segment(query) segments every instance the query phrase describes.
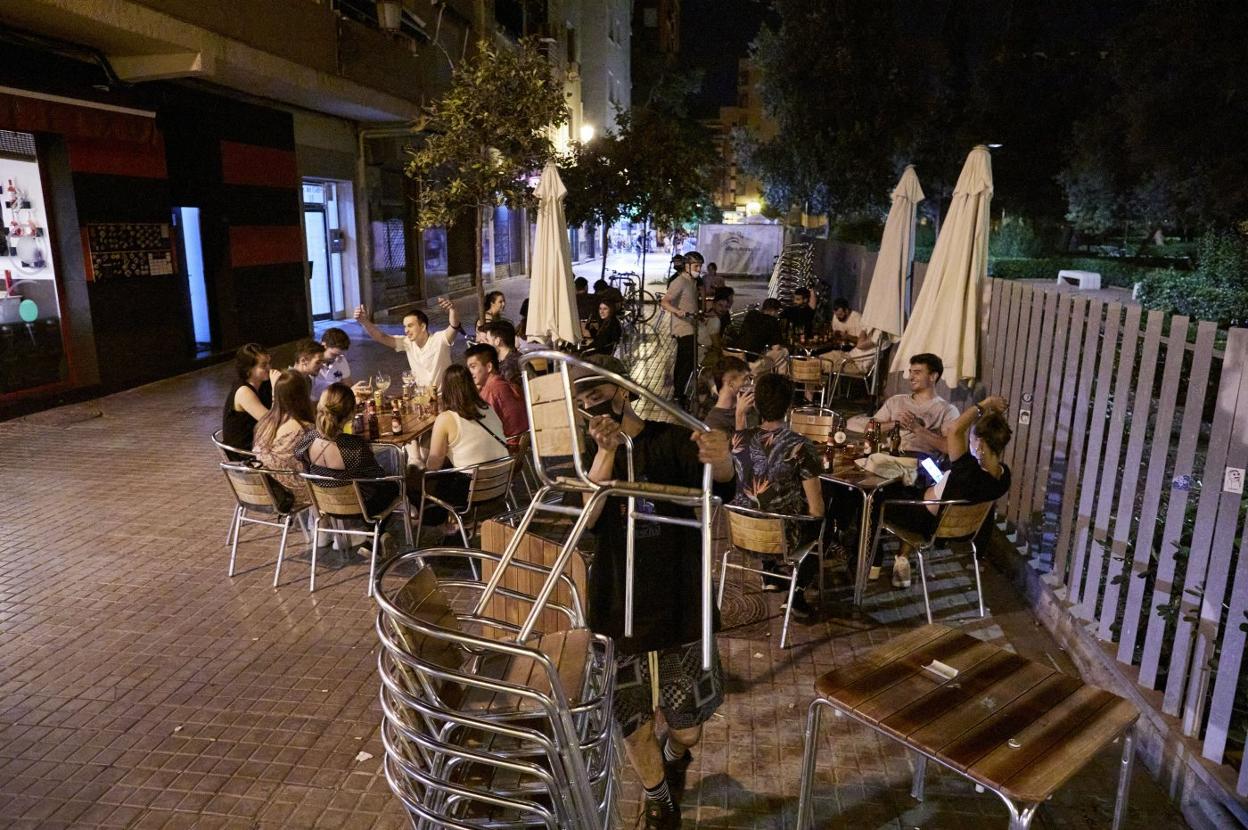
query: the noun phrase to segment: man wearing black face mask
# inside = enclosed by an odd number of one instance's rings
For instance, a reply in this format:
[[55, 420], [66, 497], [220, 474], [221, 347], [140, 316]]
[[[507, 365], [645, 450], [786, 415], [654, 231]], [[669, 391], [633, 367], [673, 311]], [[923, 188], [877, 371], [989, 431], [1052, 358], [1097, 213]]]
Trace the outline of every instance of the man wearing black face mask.
[[[703, 724], [722, 703], [723, 686], [717, 651], [710, 672], [701, 666], [701, 629], [700, 538], [696, 529], [638, 520], [635, 531], [636, 572], [633, 637], [623, 637], [627, 499], [611, 498], [589, 519], [599, 543], [589, 574], [588, 615], [590, 628], [615, 639], [617, 684], [613, 707], [630, 759], [644, 786], [646, 827], [661, 830], [680, 827], [680, 801], [685, 775]], [[600, 376], [588, 375], [577, 380], [574, 394], [579, 408], [592, 416], [588, 429], [596, 448], [586, 461], [593, 481], [604, 482], [628, 475], [622, 433], [632, 438], [635, 479], [700, 489], [704, 464], [711, 464], [714, 494], [727, 501], [735, 495], [735, 473], [725, 432], [693, 433], [677, 424], [643, 420], [632, 411], [629, 392]], [[692, 519], [694, 510], [667, 503], [638, 500], [638, 511]], [[658, 706], [670, 728], [662, 745], [653, 729], [652, 671], [657, 667]], [[622, 376], [628, 376], [621, 361], [597, 354], [588, 361]]]

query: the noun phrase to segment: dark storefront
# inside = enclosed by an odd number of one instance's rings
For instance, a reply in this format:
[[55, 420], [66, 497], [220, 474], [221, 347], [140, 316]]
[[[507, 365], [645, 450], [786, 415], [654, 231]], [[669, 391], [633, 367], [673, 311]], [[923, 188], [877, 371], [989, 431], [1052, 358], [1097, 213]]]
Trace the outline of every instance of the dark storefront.
[[100, 67], [12, 46], [0, 73], [0, 189], [13, 179], [13, 193], [2, 197], [5, 234], [0, 269], [10, 272], [0, 300], [0, 417], [81, 393], [116, 390], [182, 372], [251, 340], [273, 345], [295, 339], [309, 330], [301, 220], [300, 181], [296, 169], [292, 120], [286, 113], [171, 84], [106, 88]]

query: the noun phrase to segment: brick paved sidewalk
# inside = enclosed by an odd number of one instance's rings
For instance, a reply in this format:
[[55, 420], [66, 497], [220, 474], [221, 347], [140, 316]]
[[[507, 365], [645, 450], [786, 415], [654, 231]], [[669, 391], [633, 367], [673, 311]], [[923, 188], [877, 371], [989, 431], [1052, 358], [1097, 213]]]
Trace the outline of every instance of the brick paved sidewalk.
[[[244, 529], [237, 576], [227, 579], [225, 533], [232, 503], [206, 435], [218, 427], [230, 366], [220, 366], [90, 402], [0, 424], [0, 489], [0, 791], [0, 827], [398, 828], [407, 825], [380, 772], [374, 609], [365, 595], [366, 565], [321, 573], [316, 594], [307, 593], [307, 563], [289, 561], [276, 591], [271, 585], [276, 536], [262, 528]], [[816, 625], [795, 627], [793, 648], [779, 651], [779, 597], [736, 582], [729, 586], [729, 628], [721, 638], [730, 695], [696, 753], [685, 801], [686, 826], [708, 828], [793, 827], [804, 713], [814, 677], [923, 620], [920, 594], [874, 588], [863, 614], [854, 614], [837, 594]], [[844, 720], [827, 718], [816, 790], [821, 827], [868, 828], [1005, 826], [1005, 809], [961, 780], [931, 769], [925, 803], [908, 799], [908, 760], [895, 746]], [[992, 617], [967, 625], [977, 636], [1009, 643], [1022, 654], [1073, 670], [1004, 581], [986, 568], [985, 586]], [[1108, 827], [1116, 752], [1112, 750], [1040, 811], [1036, 827]], [[1137, 767], [1128, 827], [1182, 827], [1156, 784]], [[963, 562], [937, 561], [934, 594], [938, 614], [971, 612], [970, 575]], [[403, 357], [357, 339], [349, 355], [358, 374], [380, 365], [399, 370]], [[655, 345], [638, 377], [659, 378], [668, 357]], [[635, 816], [637, 785], [628, 777], [625, 814]]]

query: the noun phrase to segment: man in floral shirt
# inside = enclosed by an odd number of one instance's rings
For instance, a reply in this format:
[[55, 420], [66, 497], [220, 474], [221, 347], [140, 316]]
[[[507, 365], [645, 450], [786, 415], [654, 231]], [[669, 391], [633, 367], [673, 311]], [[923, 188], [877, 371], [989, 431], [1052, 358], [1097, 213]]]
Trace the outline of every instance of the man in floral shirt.
[[[732, 453], [737, 475], [738, 492], [733, 504], [774, 513], [823, 517], [824, 509], [819, 476], [821, 465], [817, 449], [810, 441], [787, 427], [786, 417], [793, 400], [794, 387], [788, 377], [768, 373], [756, 381], [755, 403], [760, 419], [760, 426], [736, 432], [732, 440]], [[800, 621], [810, 620], [814, 613], [803, 594], [818, 574], [819, 561], [817, 556], [809, 556], [802, 562], [791, 614]], [[790, 550], [818, 536], [820, 522], [787, 522]], [[763, 570], [774, 571], [778, 576], [764, 579], [764, 590], [787, 588], [787, 579], [781, 578], [776, 558], [766, 557], [763, 561]]]

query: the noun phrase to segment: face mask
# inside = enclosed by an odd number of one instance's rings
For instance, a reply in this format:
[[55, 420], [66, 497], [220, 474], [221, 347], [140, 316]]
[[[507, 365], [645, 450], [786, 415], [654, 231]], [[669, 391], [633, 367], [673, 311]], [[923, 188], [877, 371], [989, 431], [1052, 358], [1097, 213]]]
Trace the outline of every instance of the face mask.
[[618, 422], [622, 422], [622, 413], [616, 413], [613, 406], [614, 397], [583, 408], [585, 412], [594, 417], [601, 416], [607, 416]]

